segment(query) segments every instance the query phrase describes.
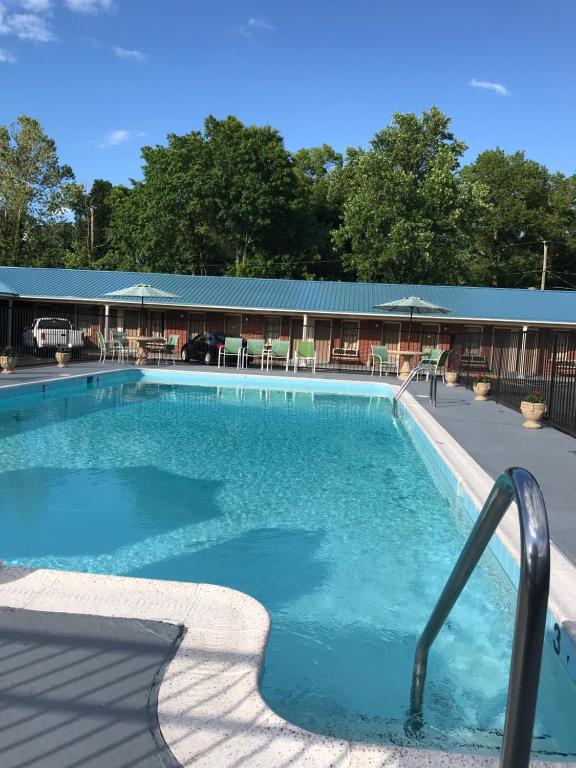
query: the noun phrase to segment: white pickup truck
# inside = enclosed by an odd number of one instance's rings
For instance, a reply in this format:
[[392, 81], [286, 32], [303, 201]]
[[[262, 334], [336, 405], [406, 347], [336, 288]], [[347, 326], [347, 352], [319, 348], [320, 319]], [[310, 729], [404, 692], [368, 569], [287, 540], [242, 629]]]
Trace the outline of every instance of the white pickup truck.
[[65, 346], [71, 348], [81, 348], [84, 344], [84, 335], [82, 331], [74, 330], [72, 323], [66, 318], [43, 317], [35, 319], [31, 326], [24, 331], [23, 336], [23, 343], [25, 347], [36, 349], [42, 349], [55, 348], [61, 346]]

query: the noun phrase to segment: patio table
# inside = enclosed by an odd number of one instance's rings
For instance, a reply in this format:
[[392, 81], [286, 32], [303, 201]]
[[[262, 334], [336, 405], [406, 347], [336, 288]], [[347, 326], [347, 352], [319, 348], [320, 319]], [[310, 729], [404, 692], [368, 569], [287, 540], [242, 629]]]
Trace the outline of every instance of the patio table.
[[135, 365], [142, 366], [146, 364], [148, 359], [148, 354], [150, 347], [164, 345], [168, 342], [164, 337], [149, 336], [127, 336], [128, 341], [138, 343], [138, 348], [136, 352], [136, 356]]
[[412, 368], [411, 359], [413, 357], [420, 357], [424, 355], [425, 351], [401, 350], [389, 350], [389, 356], [399, 356], [404, 358], [399, 370], [398, 378], [403, 380], [407, 379], [410, 374]]

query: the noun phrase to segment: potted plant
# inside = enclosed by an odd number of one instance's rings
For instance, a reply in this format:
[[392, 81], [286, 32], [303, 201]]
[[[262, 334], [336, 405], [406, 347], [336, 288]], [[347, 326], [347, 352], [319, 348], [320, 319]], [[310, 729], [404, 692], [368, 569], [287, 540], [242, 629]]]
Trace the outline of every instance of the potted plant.
[[533, 429], [538, 429], [542, 428], [542, 419], [547, 410], [547, 405], [544, 396], [540, 391], [535, 389], [525, 396], [524, 400], [520, 404], [521, 411], [524, 418], [523, 427]]
[[15, 369], [17, 360], [15, 350], [10, 346], [5, 346], [0, 355], [0, 364], [2, 368], [2, 374], [13, 374]]
[[69, 363], [71, 358], [72, 352], [70, 348], [66, 346], [61, 346], [56, 349], [55, 357], [59, 368], [66, 367]]
[[458, 374], [456, 370], [450, 369], [446, 369], [444, 376], [447, 387], [453, 387], [457, 386], [457, 382]]
[[491, 381], [489, 377], [484, 373], [478, 373], [474, 380], [473, 389], [475, 396], [475, 400], [488, 400], [487, 396], [490, 390]]

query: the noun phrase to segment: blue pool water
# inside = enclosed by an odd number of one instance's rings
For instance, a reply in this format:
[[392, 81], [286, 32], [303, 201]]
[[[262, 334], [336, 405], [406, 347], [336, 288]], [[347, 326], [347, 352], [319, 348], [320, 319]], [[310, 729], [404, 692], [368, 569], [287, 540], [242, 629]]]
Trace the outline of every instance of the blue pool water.
[[[41, 567], [224, 584], [252, 594], [270, 610], [273, 624], [262, 683], [263, 695], [274, 710], [296, 724], [326, 734], [360, 740], [466, 751], [494, 751], [501, 739], [516, 592], [491, 554], [486, 555], [431, 653], [422, 732], [414, 733], [405, 725], [415, 644], [472, 524], [458, 502], [424, 464], [403, 425], [393, 421], [387, 398], [205, 386], [180, 386], [144, 380], [87, 389], [71, 388], [51, 397], [30, 396], [0, 402], [0, 557], [6, 562]], [[535, 752], [558, 759], [576, 753], [575, 687], [546, 648], [534, 744]]]

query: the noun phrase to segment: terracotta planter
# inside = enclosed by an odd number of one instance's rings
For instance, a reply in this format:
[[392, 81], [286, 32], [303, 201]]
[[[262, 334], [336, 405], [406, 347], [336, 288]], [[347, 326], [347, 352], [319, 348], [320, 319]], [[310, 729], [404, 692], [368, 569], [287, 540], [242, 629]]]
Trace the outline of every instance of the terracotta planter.
[[445, 371], [445, 381], [447, 387], [453, 387], [457, 386], [457, 379], [458, 375], [456, 371]]
[[538, 429], [542, 428], [541, 421], [547, 410], [547, 403], [535, 403], [524, 401], [522, 401], [520, 406], [523, 417], [525, 420], [522, 426], [531, 429]]
[[491, 386], [489, 382], [478, 382], [473, 385], [473, 390], [475, 394], [475, 400], [488, 400], [487, 396], [490, 390], [490, 386]]
[[62, 352], [58, 351], [54, 354], [59, 368], [65, 367], [69, 364], [71, 357], [71, 351]]
[[0, 358], [0, 364], [2, 368], [2, 374], [13, 374], [15, 369], [17, 360], [15, 356], [8, 356], [2, 355]]

